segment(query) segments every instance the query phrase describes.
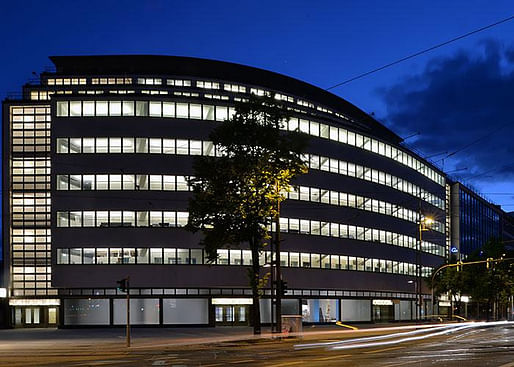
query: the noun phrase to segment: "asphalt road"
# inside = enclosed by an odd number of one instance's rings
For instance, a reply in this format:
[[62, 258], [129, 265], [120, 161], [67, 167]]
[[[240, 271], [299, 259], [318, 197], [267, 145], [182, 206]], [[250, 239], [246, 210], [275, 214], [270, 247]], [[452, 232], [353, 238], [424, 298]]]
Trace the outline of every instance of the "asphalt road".
[[[170, 345], [168, 339], [160, 333], [154, 337], [146, 336], [144, 342], [137, 343], [129, 349], [125, 348], [122, 338], [110, 338], [110, 331], [99, 332], [98, 338], [72, 338], [65, 340], [50, 337], [43, 340], [19, 337], [20, 333], [14, 339], [5, 337], [9, 334], [0, 334], [0, 366], [177, 366], [202, 366], [206, 367], [225, 366], [262, 366], [277, 367], [300, 366], [380, 366], [384, 367], [405, 366], [454, 366], [465, 367], [478, 366], [482, 367], [491, 366], [514, 367], [514, 324], [484, 326], [455, 329], [451, 331], [444, 329], [417, 331], [411, 329], [388, 331], [371, 329], [357, 332], [328, 332], [324, 334], [311, 334], [301, 338], [247, 340], [197, 344]], [[220, 340], [219, 336], [213, 336], [211, 340]]]

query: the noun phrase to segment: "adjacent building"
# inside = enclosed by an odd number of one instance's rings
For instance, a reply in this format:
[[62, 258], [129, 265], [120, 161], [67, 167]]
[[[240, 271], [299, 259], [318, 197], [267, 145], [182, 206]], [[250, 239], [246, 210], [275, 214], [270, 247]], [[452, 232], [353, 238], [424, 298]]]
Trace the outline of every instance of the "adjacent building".
[[[217, 156], [219, 152], [209, 139], [211, 129], [234, 113], [234, 105], [252, 95], [272, 95], [288, 107], [293, 116], [283, 128], [288, 131], [298, 130], [311, 136], [305, 159], [310, 171], [296, 182], [283, 207], [280, 221], [283, 241], [280, 259], [289, 289], [283, 302], [284, 314], [302, 314], [305, 322], [410, 320], [416, 316], [416, 305], [428, 314], [430, 292], [419, 279], [444, 262], [450, 248], [450, 188], [442, 171], [405, 147], [398, 136], [352, 104], [317, 87], [283, 75], [238, 64], [183, 57], [151, 56], [68, 56], [51, 58], [56, 70], [42, 73], [39, 82], [23, 86], [23, 97], [6, 99], [3, 104], [3, 210], [4, 282], [8, 292], [10, 324], [15, 327], [57, 325], [62, 327], [123, 325], [125, 321], [125, 294], [116, 289], [116, 281], [130, 275], [132, 325], [246, 325], [253, 307], [261, 307], [262, 322], [270, 322], [270, 293], [267, 289], [260, 305], [253, 305], [245, 271], [252, 260], [247, 247], [221, 249], [216, 264], [207, 264], [198, 237], [182, 229], [188, 220], [189, 176], [193, 175], [192, 160], [199, 155]], [[259, 262], [269, 264], [270, 252], [263, 252]], [[430, 226], [419, 226], [427, 217], [432, 219]]]

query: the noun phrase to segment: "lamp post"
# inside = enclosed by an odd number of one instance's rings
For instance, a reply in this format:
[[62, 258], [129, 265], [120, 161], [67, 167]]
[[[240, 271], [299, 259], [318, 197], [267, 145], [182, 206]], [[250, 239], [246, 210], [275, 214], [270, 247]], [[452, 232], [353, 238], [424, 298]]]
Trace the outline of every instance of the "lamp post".
[[421, 206], [420, 204], [419, 215], [419, 223], [418, 227], [419, 237], [418, 247], [416, 253], [416, 280], [417, 284], [416, 291], [416, 319], [419, 320], [421, 319], [422, 294], [421, 287], [421, 260], [422, 238], [422, 231], [429, 231], [429, 227], [433, 222], [433, 218], [423, 216], [421, 210]]

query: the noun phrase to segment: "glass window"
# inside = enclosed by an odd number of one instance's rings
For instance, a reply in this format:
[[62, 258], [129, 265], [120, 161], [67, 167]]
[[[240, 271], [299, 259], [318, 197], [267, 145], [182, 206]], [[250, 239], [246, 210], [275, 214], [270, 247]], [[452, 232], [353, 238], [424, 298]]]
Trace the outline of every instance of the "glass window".
[[201, 119], [202, 117], [202, 109], [201, 105], [197, 104], [191, 104], [190, 107], [190, 118], [193, 119]]
[[146, 175], [136, 175], [136, 190], [148, 190], [148, 176]]
[[136, 101], [136, 116], [148, 116], [148, 102], [146, 101]]
[[70, 101], [70, 116], [81, 116], [82, 107], [81, 106], [81, 101]]
[[93, 211], [84, 211], [83, 214], [83, 226], [86, 227], [95, 227], [95, 212]]
[[147, 248], [138, 248], [137, 251], [137, 263], [140, 264], [148, 264], [149, 262], [149, 249]]
[[148, 153], [148, 139], [146, 138], [136, 138], [136, 153]]
[[151, 248], [150, 251], [150, 255], [151, 263], [154, 264], [162, 264], [163, 262], [163, 249], [161, 248]]
[[83, 101], [83, 106], [82, 113], [83, 111], [83, 116], [94, 116], [95, 114], [95, 105], [94, 101]]
[[135, 112], [134, 107], [134, 101], [123, 101], [123, 116], [134, 116]]
[[187, 225], [188, 219], [188, 213], [186, 212], [177, 212], [177, 226], [180, 227]]
[[70, 251], [70, 264], [82, 264], [82, 249], [80, 248], [71, 248]]
[[96, 175], [96, 189], [99, 190], [108, 190], [108, 187], [109, 175]]
[[308, 253], [301, 253], [301, 267], [305, 267], [309, 268], [311, 265], [310, 258], [310, 254]]
[[94, 264], [95, 262], [95, 249], [93, 248], [84, 248], [83, 251], [83, 263], [86, 264]]
[[94, 138], [83, 138], [82, 143], [82, 152], [85, 153], [95, 153], [95, 143]]
[[218, 257], [217, 258], [217, 264], [220, 265], [228, 265], [229, 263], [229, 250], [223, 249], [218, 249], [217, 252]]
[[96, 101], [96, 116], [108, 116], [108, 102], [106, 101]]
[[135, 248], [124, 248], [123, 251], [123, 264], [135, 264], [136, 259], [135, 255]]
[[160, 175], [150, 175], [150, 190], [155, 190], [159, 191], [162, 190], [162, 176]]
[[109, 189], [112, 190], [121, 190], [122, 182], [122, 176], [119, 174], [113, 174], [109, 175]]
[[68, 111], [68, 101], [58, 101], [57, 104], [57, 116], [60, 117], [64, 117], [68, 116], [69, 112]]
[[96, 251], [96, 264], [108, 264], [108, 249], [106, 248], [97, 248]]
[[107, 211], [97, 211], [96, 214], [96, 226], [99, 227], [108, 227], [109, 225], [109, 221], [108, 216], [109, 218], [109, 212]]
[[189, 153], [189, 148], [188, 150], [189, 143], [188, 145], [188, 140], [183, 140], [177, 139], [176, 144], [177, 154], [186, 155], [190, 154]]
[[187, 178], [184, 176], [176, 176], [176, 185], [177, 191], [188, 191], [189, 189], [188, 183], [187, 182]]
[[176, 264], [177, 262], [176, 253], [176, 249], [174, 248], [164, 248], [164, 264]]
[[160, 101], [151, 101], [149, 104], [149, 115], [153, 117], [161, 117], [162, 115], [162, 106]]
[[202, 249], [191, 249], [191, 256], [190, 254], [191, 260], [191, 264], [203, 264], [202, 255]]
[[69, 250], [67, 249], [57, 249], [57, 264], [69, 264]]
[[163, 102], [162, 108], [162, 112], [164, 117], [175, 117], [175, 103], [171, 102]]
[[129, 175], [125, 174], [124, 176], [123, 174], [123, 190], [134, 190], [135, 188], [135, 175]]
[[81, 151], [81, 138], [70, 138], [70, 144], [69, 149], [70, 147], [70, 153], [80, 153]]
[[109, 115], [112, 116], [121, 116], [121, 101], [109, 101]]
[[78, 211], [73, 211], [69, 213], [69, 219], [70, 227], [81, 227], [82, 225], [82, 212]]
[[162, 226], [163, 219], [162, 218], [162, 212], [160, 211], [150, 211], [150, 226], [153, 227], [158, 227]]
[[123, 227], [135, 227], [136, 224], [135, 213], [134, 211], [123, 211], [122, 216], [123, 214]]
[[177, 263], [180, 264], [189, 264], [189, 249], [177, 249]]
[[134, 138], [124, 138], [122, 139], [123, 149], [123, 153], [134, 153], [135, 149], [134, 142]]
[[57, 180], [57, 190], [68, 190], [68, 186], [69, 176], [67, 175], [57, 175], [56, 182]]
[[163, 153], [162, 152], [161, 138], [150, 138], [150, 153], [159, 154]]
[[140, 227], [148, 227], [149, 223], [149, 216], [147, 211], [138, 211], [137, 214], [137, 226]]
[[57, 138], [57, 153], [69, 153], [68, 146], [69, 145], [68, 140], [67, 138]]
[[175, 154], [175, 139], [162, 139], [163, 149], [163, 153], [166, 154]]
[[175, 176], [169, 175], [164, 175], [163, 178], [163, 190], [170, 191], [175, 191]]
[[109, 214], [110, 217], [109, 222], [109, 226], [112, 227], [121, 227], [122, 225], [122, 212], [120, 211], [110, 211]]
[[176, 227], [176, 212], [172, 211], [164, 211], [163, 214], [163, 226], [166, 227]]
[[111, 248], [109, 249], [110, 257], [110, 264], [121, 264], [122, 262], [122, 249], [120, 248]]
[[189, 117], [188, 110], [188, 104], [186, 103], [177, 103], [176, 106], [176, 117], [179, 118], [187, 118]]
[[230, 250], [230, 264], [233, 265], [242, 265], [242, 257], [241, 250]]
[[214, 106], [208, 105], [203, 105], [203, 119], [206, 120], [214, 120]]
[[108, 153], [108, 139], [106, 138], [96, 138], [96, 153]]
[[122, 151], [122, 143], [121, 138], [116, 138], [112, 137], [110, 138], [109, 139], [109, 152], [112, 153], [121, 153]]

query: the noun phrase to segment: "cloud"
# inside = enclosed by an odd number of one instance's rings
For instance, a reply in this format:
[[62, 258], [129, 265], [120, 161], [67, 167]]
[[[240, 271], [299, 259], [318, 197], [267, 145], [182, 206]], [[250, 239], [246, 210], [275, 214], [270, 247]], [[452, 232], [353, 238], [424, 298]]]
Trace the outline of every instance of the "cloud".
[[514, 178], [514, 47], [504, 47], [494, 40], [483, 40], [471, 51], [460, 50], [451, 56], [431, 59], [420, 74], [406, 77], [393, 86], [377, 91], [386, 104], [387, 115], [383, 120], [402, 137], [418, 131], [422, 134], [415, 140], [414, 146], [429, 155], [447, 151], [451, 153], [480, 139], [478, 142], [452, 156], [453, 166], [468, 167], [467, 173], [463, 177], [481, 181], [504, 180]]

